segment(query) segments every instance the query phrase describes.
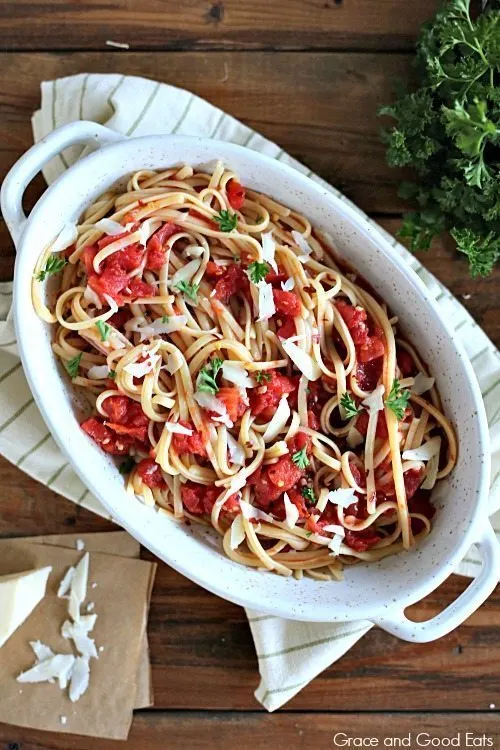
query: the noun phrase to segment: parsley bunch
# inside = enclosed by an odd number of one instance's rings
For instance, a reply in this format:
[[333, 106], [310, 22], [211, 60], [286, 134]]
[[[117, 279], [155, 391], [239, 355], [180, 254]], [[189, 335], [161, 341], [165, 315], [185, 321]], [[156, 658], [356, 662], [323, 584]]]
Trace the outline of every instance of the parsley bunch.
[[399, 235], [406, 240], [411, 250], [427, 250], [435, 236], [447, 230], [454, 238], [458, 250], [467, 256], [472, 276], [486, 276], [491, 272], [500, 254], [500, 0], [490, 0], [485, 11], [475, 19], [471, 13], [471, 0], [447, 0], [432, 22], [424, 26], [417, 47], [417, 64], [419, 87], [401, 97], [392, 105], [382, 107], [379, 113], [394, 118], [396, 124], [384, 133], [388, 164], [397, 167], [412, 167], [418, 178], [417, 184], [402, 183], [400, 193], [404, 198], [413, 200], [418, 207], [413, 213], [406, 214]]

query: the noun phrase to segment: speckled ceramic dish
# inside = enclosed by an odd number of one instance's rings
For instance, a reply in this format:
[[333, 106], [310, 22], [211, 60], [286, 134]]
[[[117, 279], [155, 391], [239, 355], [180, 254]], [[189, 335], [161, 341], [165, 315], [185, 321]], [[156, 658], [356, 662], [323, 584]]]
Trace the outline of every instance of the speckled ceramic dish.
[[[173, 136], [127, 139], [95, 124], [82, 122], [59, 129], [30, 150], [9, 173], [2, 190], [2, 209], [17, 246], [14, 298], [16, 328], [25, 371], [38, 406], [60, 447], [82, 479], [121, 525], [169, 565], [214, 593], [255, 610], [292, 619], [318, 621], [370, 620], [402, 638], [423, 641], [443, 636], [470, 615], [491, 593], [499, 576], [500, 562], [498, 546], [488, 519], [489, 451], [487, 425], [479, 388], [467, 357], [416, 274], [403, 262], [378, 229], [346, 203], [292, 169], [255, 152], [231, 144], [203, 139]], [[77, 419], [72, 417], [73, 397], [71, 385], [58, 366], [50, 348], [51, 329], [36, 316], [31, 304], [30, 286], [34, 265], [43, 247], [52, 241], [66, 221], [76, 221], [86, 206], [122, 178], [139, 169], [160, 169], [183, 163], [211, 168], [217, 159], [222, 159], [238, 173], [243, 184], [264, 192], [300, 212], [332, 237], [338, 252], [367, 279], [399, 318], [408, 338], [413, 341], [436, 378], [446, 413], [456, 426], [460, 445], [458, 463], [450, 478], [439, 483], [433, 498], [437, 511], [432, 532], [417, 549], [373, 563], [346, 568], [344, 582], [299, 581], [237, 565], [224, 555], [215, 536], [196, 525], [180, 525], [129, 497], [114, 463], [79, 429]], [[440, 615], [425, 623], [413, 623], [404, 616], [405, 608], [428, 594], [449, 576], [473, 542], [480, 545], [483, 555], [483, 569], [468, 589]], [[70, 168], [46, 192], [26, 221], [20, 203], [25, 187], [48, 159], [75, 143], [99, 148]]]

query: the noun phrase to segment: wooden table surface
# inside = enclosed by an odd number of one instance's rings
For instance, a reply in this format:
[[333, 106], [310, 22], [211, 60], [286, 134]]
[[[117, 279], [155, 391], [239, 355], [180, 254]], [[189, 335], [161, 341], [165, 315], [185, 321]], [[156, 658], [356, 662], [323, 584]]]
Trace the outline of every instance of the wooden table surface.
[[[39, 81], [84, 72], [116, 72], [146, 76], [191, 89], [263, 133], [342, 190], [392, 232], [397, 230], [404, 205], [397, 195], [398, 173], [386, 167], [376, 107], [389, 100], [396, 80], [410, 73], [413, 46], [420, 24], [436, 10], [437, 0], [196, 0], [0, 0], [0, 177], [31, 143], [30, 115], [39, 105]], [[258, 681], [257, 661], [243, 610], [202, 590], [166, 566], [160, 564], [153, 594], [149, 626], [156, 709], [137, 713], [128, 743], [117, 743], [29, 731], [0, 724], [1, 750], [126, 747], [135, 749], [224, 748], [235, 742], [239, 750], [271, 745], [275, 748], [334, 748], [334, 732], [374, 738], [404, 737], [421, 732], [450, 739], [461, 733], [460, 747], [466, 747], [466, 732], [489, 735], [500, 746], [500, 637], [500, 590], [459, 629], [439, 641], [425, 645], [407, 644], [375, 629], [275, 715], [266, 714], [252, 696]], [[113, 526], [42, 487], [4, 460], [0, 460], [1, 488], [0, 536], [109, 530]], [[420, 260], [456, 294], [494, 341], [500, 343], [500, 272], [485, 280], [471, 281], [465, 260], [458, 258], [446, 243], [438, 243]], [[419, 620], [433, 615], [468, 585], [465, 579], [454, 577], [413, 610]], [[0, 280], [12, 278], [14, 251], [4, 226], [0, 228]], [[28, 206], [41, 193], [44, 184], [37, 178], [28, 193]], [[131, 44], [127, 51], [106, 47], [106, 39]]]

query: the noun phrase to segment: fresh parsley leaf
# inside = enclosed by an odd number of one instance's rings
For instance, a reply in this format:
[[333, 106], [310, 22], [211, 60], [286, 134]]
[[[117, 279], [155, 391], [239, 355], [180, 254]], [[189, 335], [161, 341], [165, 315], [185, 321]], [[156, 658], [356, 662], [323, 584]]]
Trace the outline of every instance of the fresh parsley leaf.
[[235, 229], [237, 225], [238, 218], [236, 214], [232, 213], [228, 210], [222, 210], [215, 216], [215, 220], [219, 225], [220, 231], [228, 233]]
[[305, 537], [309, 537], [307, 538], [311, 537], [313, 532], [311, 531], [307, 531], [305, 535], [307, 536]]
[[446, 0], [431, 22], [423, 26], [417, 45], [417, 86], [411, 91], [399, 94], [395, 102], [380, 109], [380, 114], [393, 118], [393, 126], [385, 130], [383, 138], [387, 146], [387, 160], [392, 167], [413, 167], [416, 179], [414, 186], [404, 185], [401, 193], [415, 205], [415, 212], [406, 215], [399, 236], [405, 240], [412, 251], [432, 249], [432, 239], [446, 230], [454, 237], [458, 251], [467, 255], [472, 276], [489, 275], [500, 258], [497, 241], [500, 225], [500, 89], [499, 84], [500, 56], [500, 0], [489, 0], [481, 13], [471, 12], [471, 0]]
[[361, 411], [356, 405], [353, 399], [349, 393], [345, 392], [340, 400], [340, 404], [344, 410], [345, 419], [350, 419], [355, 416]]
[[80, 363], [82, 356], [82, 352], [69, 360], [65, 362], [65, 367], [72, 380], [76, 377], [79, 369]]
[[271, 381], [271, 376], [268, 372], [264, 371], [260, 370], [262, 371], [257, 371], [255, 377], [258, 384], [262, 384]]
[[36, 277], [38, 281], [44, 281], [47, 277], [57, 273], [62, 270], [67, 263], [67, 260], [59, 255], [51, 254], [48, 258], [45, 265], [44, 269], [39, 272]]
[[398, 379], [394, 379], [389, 395], [385, 402], [386, 406], [392, 410], [398, 420], [402, 420], [404, 418], [405, 410], [408, 404], [411, 395], [409, 390], [402, 390]]
[[198, 374], [196, 382], [196, 387], [198, 391], [205, 392], [215, 395], [219, 391], [219, 387], [216, 382], [216, 378], [218, 373], [222, 367], [223, 363], [223, 360], [219, 358], [214, 358], [205, 366], [201, 368]]
[[292, 460], [295, 465], [300, 469], [304, 469], [308, 467], [310, 462], [306, 452], [306, 446], [300, 450], [292, 454]]
[[97, 320], [95, 324], [99, 331], [101, 339], [101, 341], [106, 341], [111, 330], [111, 326], [109, 325], [105, 322], [101, 320]]
[[269, 267], [268, 263], [255, 261], [248, 265], [247, 274], [251, 281], [255, 284], [257, 284], [265, 278], [269, 272]]
[[135, 466], [135, 460], [132, 456], [128, 456], [119, 466], [119, 473], [123, 475], [129, 474]]
[[162, 317], [162, 323], [168, 323], [170, 319], [169, 316], [165, 316], [167, 315], [163, 316]]
[[315, 505], [317, 501], [313, 488], [308, 486], [306, 486], [302, 488], [301, 493], [302, 495], [306, 500], [308, 502]]
[[116, 371], [110, 370], [108, 370], [108, 378], [114, 380], [116, 379]]
[[180, 281], [175, 287], [178, 291], [182, 293], [195, 304], [197, 304], [198, 300], [197, 294], [198, 296], [199, 285], [190, 283], [185, 281]]

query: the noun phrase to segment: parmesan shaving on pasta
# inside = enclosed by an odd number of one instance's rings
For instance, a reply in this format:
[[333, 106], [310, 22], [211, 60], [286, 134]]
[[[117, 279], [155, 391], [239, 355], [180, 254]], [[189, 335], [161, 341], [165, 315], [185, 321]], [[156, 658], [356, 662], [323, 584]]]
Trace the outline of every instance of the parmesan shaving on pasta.
[[435, 382], [435, 378], [426, 376], [423, 372], [419, 372], [415, 377], [413, 384], [411, 387], [411, 392], [417, 395], [420, 395], [431, 389], [434, 385]]

